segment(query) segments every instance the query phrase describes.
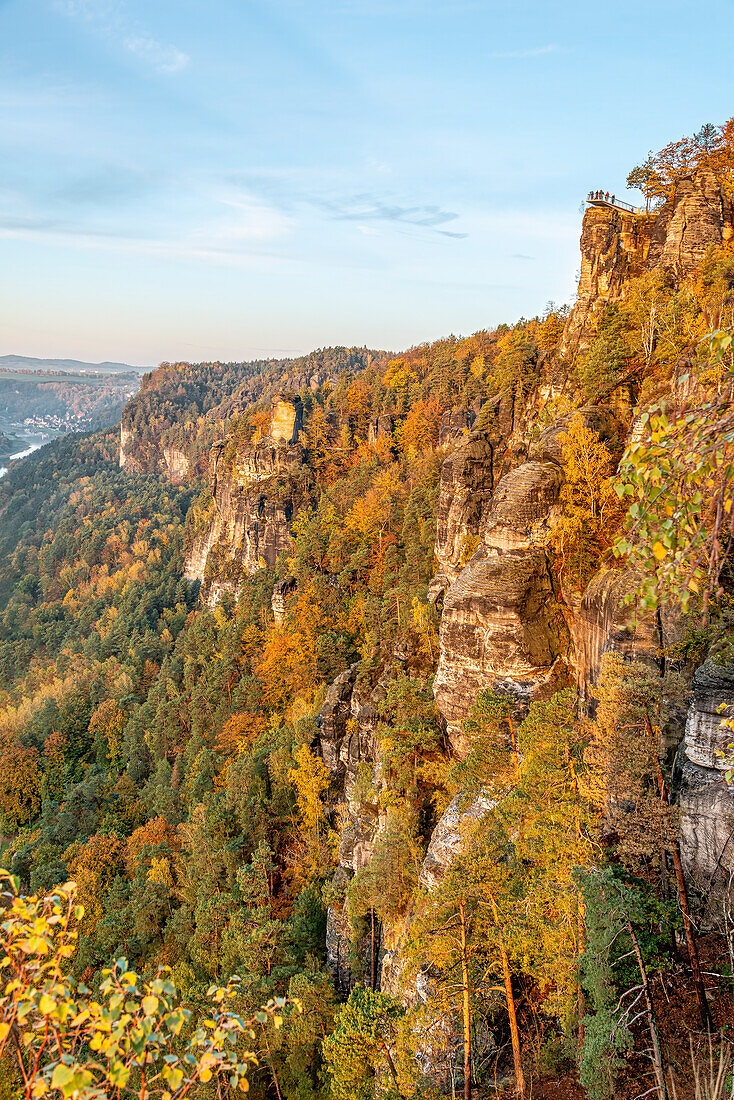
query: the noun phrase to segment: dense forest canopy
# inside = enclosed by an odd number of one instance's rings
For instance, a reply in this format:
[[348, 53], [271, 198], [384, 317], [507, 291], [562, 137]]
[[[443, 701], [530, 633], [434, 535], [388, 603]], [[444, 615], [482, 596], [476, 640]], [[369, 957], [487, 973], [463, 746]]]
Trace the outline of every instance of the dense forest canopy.
[[[732, 677], [733, 257], [730, 240], [712, 241], [689, 271], [654, 268], [628, 278], [622, 295], [604, 302], [585, 343], [571, 357], [563, 346], [570, 310], [549, 304], [544, 315], [391, 353], [337, 347], [291, 361], [160, 365], [126, 409], [121, 423], [134, 466], [119, 468], [117, 430], [62, 439], [29, 457], [0, 482], [0, 820], [2, 860], [19, 892], [3, 930], [6, 955], [0, 1001], [0, 1097], [227, 1095], [246, 1074], [254, 1097], [302, 1100], [488, 1094], [494, 1079], [523, 1097], [543, 1079], [595, 1100], [685, 1087], [708, 1033], [732, 1025], [731, 916], [727, 899], [683, 874], [675, 757], [695, 671]], [[479, 570], [527, 555], [542, 564], [548, 635], [566, 640], [541, 691], [515, 690], [499, 656], [494, 684], [476, 692], [453, 732], [432, 691], [440, 660], [469, 633], [467, 604], [453, 640], [445, 624]], [[273, 396], [283, 390], [299, 401], [303, 461], [266, 489], [299, 502], [275, 567], [246, 571], [237, 560], [209, 563], [206, 580], [227, 578], [221, 600], [205, 602], [183, 575], [186, 558], [217, 516], [217, 486], [205, 481], [212, 444], [221, 438], [221, 463], [235, 472], [265, 447]], [[624, 575], [634, 612], [588, 682], [573, 664], [579, 609], [596, 580]], [[731, 122], [653, 155], [629, 182], [665, 199], [684, 174], [706, 168], [730, 191]], [[517, 475], [550, 478], [558, 493], [544, 515], [508, 536], [522, 502], [501, 488]], [[439, 538], [455, 499], [465, 510], [454, 577], [435, 587]], [[174, 486], [158, 462], [164, 444], [182, 448], [192, 469], [183, 486]], [[641, 620], [659, 633], [644, 653], [629, 648]], [[487, 603], [499, 608], [516, 576], [505, 573]], [[520, 629], [537, 594], [527, 587], [515, 617]], [[479, 448], [457, 474], [452, 456], [469, 445]], [[490, 486], [475, 479], [485, 455]], [[674, 645], [659, 632], [675, 619]]]

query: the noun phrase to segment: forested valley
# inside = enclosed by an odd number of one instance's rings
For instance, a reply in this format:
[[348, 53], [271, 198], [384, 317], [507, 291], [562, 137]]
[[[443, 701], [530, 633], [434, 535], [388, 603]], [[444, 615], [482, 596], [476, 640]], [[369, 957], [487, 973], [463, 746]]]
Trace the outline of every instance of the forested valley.
[[579, 300], [536, 317], [395, 352], [362, 348], [324, 348], [298, 360], [164, 365], [147, 377], [116, 428], [61, 438], [15, 465], [0, 483], [0, 856], [4, 872], [0, 1006], [0, 1099], [227, 1097], [243, 1090], [259, 1100], [371, 1100], [375, 1097], [709, 1098], [730, 1096], [734, 1015], [734, 595], [731, 552], [734, 535], [734, 120], [670, 144], [629, 175], [646, 205], [633, 211], [594, 199], [583, 217]]

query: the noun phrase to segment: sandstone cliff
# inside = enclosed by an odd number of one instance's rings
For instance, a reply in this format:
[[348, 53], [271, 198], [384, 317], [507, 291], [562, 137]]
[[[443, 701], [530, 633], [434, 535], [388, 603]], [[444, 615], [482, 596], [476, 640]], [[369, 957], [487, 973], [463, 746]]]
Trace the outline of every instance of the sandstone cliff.
[[732, 888], [734, 880], [734, 795], [723, 775], [734, 763], [731, 744], [734, 739], [732, 731], [722, 725], [722, 718], [734, 715], [734, 668], [709, 661], [696, 672], [693, 683], [693, 696], [687, 717], [678, 778], [680, 817], [679, 829], [681, 856], [687, 874], [696, 882], [704, 897]]
[[621, 298], [630, 279], [659, 266], [668, 271], [674, 282], [691, 272], [701, 261], [708, 247], [730, 240], [734, 234], [734, 217], [730, 202], [710, 169], [702, 168], [679, 181], [670, 199], [655, 213], [630, 213], [611, 208], [589, 207], [584, 216], [580, 243], [581, 267], [577, 300], [567, 320], [562, 345], [563, 353], [569, 358], [586, 348], [606, 305]]
[[205, 600], [212, 606], [227, 591], [236, 592], [240, 577], [265, 567], [273, 568], [279, 554], [290, 545], [290, 522], [302, 501], [305, 483], [304, 463], [305, 451], [297, 442], [302, 423], [300, 401], [279, 396], [274, 400], [269, 433], [263, 442], [240, 445], [220, 441], [213, 446], [209, 459], [209, 486], [212, 502], [204, 527], [195, 536], [186, 558], [185, 577], [202, 582]]

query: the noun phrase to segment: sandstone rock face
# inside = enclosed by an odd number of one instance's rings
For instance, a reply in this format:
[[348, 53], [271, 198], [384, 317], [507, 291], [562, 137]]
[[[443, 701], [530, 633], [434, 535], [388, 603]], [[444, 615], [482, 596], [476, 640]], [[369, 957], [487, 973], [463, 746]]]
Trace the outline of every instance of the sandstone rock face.
[[710, 244], [718, 246], [732, 237], [732, 212], [730, 202], [724, 194], [713, 172], [706, 167], [679, 181], [674, 194], [662, 208], [656, 218], [648, 258], [648, 267], [663, 265], [676, 279], [685, 276], [701, 263]]
[[466, 751], [461, 728], [477, 695], [488, 687], [510, 693], [522, 701], [544, 697], [560, 687], [565, 673], [563, 658], [568, 653], [570, 641], [543, 549], [478, 552], [445, 595], [440, 630], [440, 656], [434, 684], [436, 703], [447, 724], [448, 735], [455, 750], [461, 754]]
[[639, 215], [606, 208], [588, 207], [584, 216], [580, 241], [581, 265], [577, 299], [565, 326], [562, 349], [568, 355], [587, 347], [590, 337], [606, 305], [621, 297], [626, 282], [644, 271], [655, 223], [655, 215]]
[[435, 551], [441, 572], [452, 579], [458, 576], [463, 564], [471, 554], [478, 540], [483, 511], [490, 499], [494, 485], [494, 448], [486, 433], [473, 433], [460, 443], [443, 463], [440, 483], [436, 542]]
[[527, 549], [534, 546], [543, 546], [546, 540], [549, 518], [558, 500], [563, 477], [560, 467], [555, 462], [540, 462], [530, 461], [523, 464], [503, 477], [483, 514], [480, 535], [484, 547], [491, 550]]
[[[351, 965], [351, 956], [352, 952], [349, 919], [344, 906], [329, 905], [327, 912], [325, 945], [326, 951], [326, 964], [337, 991], [343, 998], [348, 995], [353, 985]], [[339, 866], [332, 882], [332, 889], [336, 891], [345, 890], [351, 877], [345, 867]]]
[[371, 419], [368, 428], [368, 443], [375, 444], [379, 438], [392, 438], [396, 422], [396, 418], [390, 414], [382, 414]]
[[129, 462], [129, 457], [127, 449], [129, 447], [131, 438], [131, 433], [129, 429], [121, 425], [120, 434], [119, 465], [120, 468], [125, 468], [127, 463]]
[[286, 598], [295, 591], [296, 585], [296, 579], [290, 576], [277, 582], [274, 586], [271, 601], [271, 605], [276, 623], [282, 624], [285, 618], [286, 610]]
[[445, 447], [458, 441], [466, 432], [470, 431], [476, 419], [476, 412], [472, 409], [448, 409], [443, 413], [439, 431], [439, 446]]
[[274, 442], [289, 445], [297, 443], [299, 435], [303, 428], [303, 412], [300, 397], [280, 394], [273, 397], [269, 434], [270, 439]]
[[305, 453], [299, 445], [277, 445], [272, 442], [240, 448], [232, 460], [225, 459], [225, 444], [221, 440], [212, 447], [209, 465], [209, 482], [214, 504], [210, 525], [195, 540], [186, 560], [184, 574], [187, 579], [202, 581], [205, 600], [212, 606], [225, 590], [236, 591], [238, 578], [243, 573], [252, 574], [265, 565], [272, 569], [278, 556], [290, 543], [290, 524], [298, 502], [297, 474], [303, 464]]
[[[380, 720], [379, 705], [385, 696], [387, 684], [395, 672], [395, 666], [388, 666], [373, 689], [359, 682], [359, 665], [355, 664], [338, 676], [329, 689], [317, 720], [319, 732], [316, 744], [330, 772], [331, 780], [327, 805], [341, 823], [341, 835], [338, 856], [339, 864], [332, 886], [334, 890], [345, 889], [352, 877], [369, 864], [375, 849], [375, 843], [386, 822], [386, 816], [363, 788], [356, 801], [355, 780], [370, 779], [372, 791], [382, 787], [381, 767], [378, 761], [377, 728]], [[351, 943], [349, 923], [342, 904], [333, 904], [327, 912], [327, 964], [340, 989], [347, 993], [355, 980], [349, 969], [349, 958], [354, 949]], [[395, 930], [379, 928], [378, 944], [381, 960], [395, 939]], [[370, 944], [361, 943], [357, 948], [359, 954], [369, 960]]]
[[183, 484], [189, 476], [189, 461], [183, 452], [179, 449], [172, 446], [164, 446], [163, 450], [164, 462], [169, 476], [173, 484], [178, 485]]
[[658, 212], [646, 214], [623, 213], [617, 210], [591, 207], [585, 212], [581, 238], [581, 269], [577, 301], [567, 320], [561, 351], [570, 356], [587, 347], [606, 304], [621, 297], [628, 280], [662, 264], [677, 280], [692, 271], [702, 260], [709, 244], [719, 245], [734, 236], [734, 222], [731, 206], [712, 172], [705, 167], [680, 180], [673, 195]]
[[[478, 693], [489, 688], [514, 694], [521, 707], [534, 698], [542, 698], [558, 689], [566, 675], [565, 659], [569, 656], [570, 638], [559, 603], [559, 594], [544, 547], [557, 510], [563, 472], [557, 461], [526, 461], [502, 477], [492, 495], [485, 486], [491, 485], [492, 445], [475, 433], [450, 456], [443, 468], [435, 555], [452, 586], [436, 585], [435, 598], [443, 597], [437, 673], [434, 682], [434, 694], [454, 750], [462, 755], [466, 751], [461, 728]], [[477, 551], [462, 570], [455, 547], [465, 545], [467, 514], [471, 531], [478, 530]], [[471, 487], [471, 476], [478, 469], [480, 482], [477, 502]], [[481, 462], [473, 461], [477, 440], [482, 441]], [[555, 453], [548, 440], [539, 453]], [[442, 525], [442, 499], [450, 504]]]
[[643, 661], [659, 667], [661, 650], [666, 643], [660, 617], [652, 613], [643, 613], [634, 605], [623, 605], [621, 601], [636, 586], [637, 578], [631, 570], [604, 568], [592, 577], [582, 597], [569, 617], [575, 650], [575, 661], [579, 689], [584, 700], [588, 703], [599, 674], [603, 654], [615, 651], [631, 661]]
[[481, 794], [469, 799], [459, 794], [454, 797], [439, 821], [432, 835], [419, 877], [420, 884], [430, 892], [436, 889], [453, 859], [461, 850], [463, 842], [463, 829], [482, 818], [493, 807], [493, 801]]
[[731, 891], [734, 878], [734, 794], [725, 782], [724, 773], [734, 762], [732, 751], [729, 747], [734, 738], [731, 730], [721, 727], [722, 718], [734, 714], [734, 667], [725, 668], [708, 661], [694, 674], [693, 697], [686, 722], [679, 792], [680, 821], [679, 830], [681, 856], [685, 871], [705, 893]]

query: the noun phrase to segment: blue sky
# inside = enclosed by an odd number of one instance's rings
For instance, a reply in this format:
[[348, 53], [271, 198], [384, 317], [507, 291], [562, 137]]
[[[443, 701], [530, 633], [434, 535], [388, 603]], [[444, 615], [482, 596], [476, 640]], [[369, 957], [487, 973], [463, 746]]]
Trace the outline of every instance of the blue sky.
[[732, 3], [652, 3], [499, 2], [488, 0], [0, 0], [0, 352], [152, 364], [161, 360], [239, 359], [296, 353], [332, 343], [396, 349], [453, 332], [464, 333], [541, 311], [548, 300], [569, 301], [575, 292], [581, 200], [590, 188], [603, 186], [622, 195], [626, 173], [649, 149], [734, 113], [730, 59]]

